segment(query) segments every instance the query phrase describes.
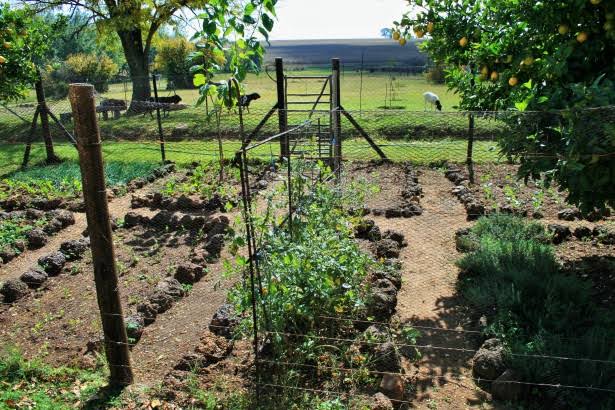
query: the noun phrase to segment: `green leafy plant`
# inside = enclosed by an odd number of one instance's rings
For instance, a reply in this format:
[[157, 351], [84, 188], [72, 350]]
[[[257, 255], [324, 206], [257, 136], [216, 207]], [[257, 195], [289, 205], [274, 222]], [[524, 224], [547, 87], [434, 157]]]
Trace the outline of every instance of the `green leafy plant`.
[[[551, 356], [606, 360], [611, 360], [615, 355], [615, 350], [609, 340], [615, 337], [613, 326], [615, 319], [611, 313], [598, 309], [591, 295], [591, 284], [563, 271], [556, 259], [554, 249], [550, 243], [548, 234], [542, 225], [507, 215], [498, 215], [480, 219], [472, 229], [470, 236], [476, 241], [473, 251], [462, 258], [458, 263], [465, 273], [459, 284], [460, 292], [474, 308], [489, 313], [487, 335], [501, 338], [508, 350], [510, 364], [529, 382], [540, 382], [546, 374], [554, 375], [558, 383], [584, 386], [590, 379], [592, 386], [606, 387], [611, 383], [613, 369], [608, 366], [594, 366], [585, 361], [543, 360], [539, 356]], [[596, 408], [608, 408], [609, 398], [582, 390], [568, 391], [557, 393], [566, 395], [567, 402], [581, 408], [590, 405]], [[545, 390], [543, 394], [550, 395], [552, 391]]]

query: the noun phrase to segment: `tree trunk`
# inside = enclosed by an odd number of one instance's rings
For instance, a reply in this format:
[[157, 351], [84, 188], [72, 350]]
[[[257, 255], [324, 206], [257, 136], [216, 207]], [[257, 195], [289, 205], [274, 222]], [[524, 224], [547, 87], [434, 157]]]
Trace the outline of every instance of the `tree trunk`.
[[135, 30], [117, 31], [121, 41], [125, 57], [128, 64], [133, 88], [129, 112], [133, 113], [138, 112], [139, 102], [146, 101], [151, 97], [150, 79], [148, 51], [144, 49], [142, 37], [142, 33], [140, 29], [133, 29]]

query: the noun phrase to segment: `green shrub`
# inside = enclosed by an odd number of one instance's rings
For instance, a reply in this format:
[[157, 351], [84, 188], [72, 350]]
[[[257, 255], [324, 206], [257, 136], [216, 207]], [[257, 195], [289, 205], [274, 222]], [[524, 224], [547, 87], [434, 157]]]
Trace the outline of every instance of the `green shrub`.
[[[506, 215], [481, 218], [471, 230], [474, 249], [457, 263], [465, 273], [459, 283], [459, 289], [469, 303], [481, 312], [490, 312], [488, 334], [502, 339], [511, 353], [510, 360], [513, 367], [520, 371], [526, 381], [557, 383], [580, 386], [588, 385], [612, 389], [615, 378], [615, 365], [599, 362], [556, 359], [564, 357], [604, 360], [615, 360], [615, 346], [611, 343], [615, 335], [615, 319], [612, 312], [601, 311], [592, 300], [590, 283], [563, 271], [556, 259], [554, 249], [544, 228], [539, 224]], [[581, 390], [566, 390], [564, 394], [573, 406], [584, 407], [594, 400], [597, 408], [608, 408], [609, 398], [600, 394]]]
[[108, 91], [110, 79], [118, 72], [118, 66], [114, 63], [112, 59], [105, 55], [101, 55], [81, 53], [77, 53], [69, 56], [57, 71], [55, 77], [58, 81], [65, 80], [66, 83], [83, 82], [93, 84], [96, 90], [101, 93]]
[[190, 54], [195, 50], [195, 46], [186, 39], [182, 37], [159, 40], [155, 45], [157, 54], [155, 58], [155, 68], [166, 76], [167, 80], [167, 88], [174, 87], [178, 89], [187, 89], [194, 88], [190, 67], [193, 65], [189, 58]]

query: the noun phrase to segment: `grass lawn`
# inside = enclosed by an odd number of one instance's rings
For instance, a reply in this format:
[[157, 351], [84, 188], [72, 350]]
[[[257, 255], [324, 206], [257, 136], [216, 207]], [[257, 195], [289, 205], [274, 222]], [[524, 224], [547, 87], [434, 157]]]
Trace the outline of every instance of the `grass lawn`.
[[[376, 140], [389, 158], [396, 161], [410, 161], [423, 164], [445, 160], [461, 163], [465, 161], [467, 145], [463, 140], [452, 140], [392, 142], [385, 140]], [[103, 144], [103, 153], [107, 163], [114, 163], [114, 168], [125, 169], [121, 164], [137, 164], [139, 168], [160, 162], [159, 144], [149, 142], [120, 142], [110, 141]], [[201, 161], [217, 158], [217, 141], [182, 141], [166, 143], [167, 158], [175, 162], [180, 166], [187, 165], [194, 161]], [[19, 169], [23, 152], [23, 144], [0, 144], [0, 175], [6, 175]], [[377, 155], [363, 139], [352, 139], [344, 141], [343, 148], [346, 160], [361, 160], [378, 159]], [[496, 143], [488, 141], [476, 141], [474, 148], [474, 157], [476, 162], [491, 162], [500, 160]], [[276, 158], [279, 152], [279, 143], [261, 145], [249, 155], [263, 159]], [[68, 144], [57, 144], [56, 151], [60, 157], [73, 161], [77, 160], [76, 148]], [[236, 140], [226, 140], [224, 144], [225, 155], [230, 159], [240, 147], [240, 142]], [[45, 153], [43, 144], [36, 144], [32, 151], [32, 164], [43, 161]]]
[[[393, 77], [387, 73], [364, 73], [362, 78], [358, 72], [348, 71], [342, 75], [342, 103], [345, 109], [353, 111], [353, 115], [367, 118], [367, 128], [371, 133], [383, 129], [397, 137], [404, 135], [403, 127], [415, 126], [424, 129], [441, 128], [446, 121], [456, 122], [449, 115], [456, 115], [453, 107], [458, 103], [458, 96], [446, 90], [446, 86], [427, 82], [423, 75], [397, 75]], [[181, 111], [172, 112], [169, 117], [163, 119], [163, 129], [167, 137], [176, 133], [178, 138], [195, 138], [212, 135], [215, 130], [212, 122], [207, 124], [205, 107], [194, 107], [199, 90], [177, 90], [188, 108]], [[99, 121], [104, 138], [131, 139], [153, 138], [158, 134], [156, 120], [148, 115], [127, 117], [123, 115], [119, 120]], [[263, 97], [252, 103], [250, 114], [245, 115], [246, 129], [253, 129], [267, 112], [276, 102], [276, 85], [265, 72], [258, 75], [251, 74], [246, 81], [246, 93], [257, 92]], [[21, 120], [0, 106], [0, 142], [26, 141], [30, 122], [34, 112], [33, 95], [20, 105], [12, 107], [22, 118]], [[322, 87], [322, 80], [298, 80], [288, 79], [289, 93], [319, 93]], [[438, 117], [436, 113], [425, 113], [422, 93], [426, 91], [436, 92], [440, 97], [447, 115]], [[102, 94], [102, 98], [131, 99], [130, 84], [112, 84], [108, 92]], [[56, 115], [72, 112], [68, 99], [47, 101], [50, 108]], [[223, 116], [222, 129], [228, 133], [237, 133], [238, 116], [232, 112]], [[289, 113], [289, 124], [298, 124], [307, 118], [306, 113]], [[310, 69], [287, 74], [314, 75], [329, 74], [324, 70]], [[264, 133], [274, 132], [276, 122], [274, 117]], [[53, 125], [52, 132], [55, 138], [61, 138], [62, 134], [59, 128]], [[290, 109], [309, 109], [312, 105], [291, 105]], [[295, 101], [307, 101], [315, 99], [296, 97]], [[164, 90], [160, 94], [165, 96], [173, 92]], [[328, 121], [328, 115], [323, 115], [323, 123]], [[328, 103], [318, 108], [328, 109]], [[72, 124], [66, 124], [68, 129], [72, 130]], [[163, 81], [160, 88], [166, 88]], [[468, 124], [465, 120], [462, 128]], [[388, 109], [383, 111], [385, 104]]]

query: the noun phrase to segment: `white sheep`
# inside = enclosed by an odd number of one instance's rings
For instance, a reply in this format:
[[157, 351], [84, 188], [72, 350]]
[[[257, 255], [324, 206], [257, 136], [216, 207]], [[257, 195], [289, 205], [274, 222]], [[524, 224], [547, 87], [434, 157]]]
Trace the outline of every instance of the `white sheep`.
[[442, 111], [442, 105], [440, 101], [438, 96], [434, 93], [430, 92], [426, 92], [422, 95], [424, 96], [425, 107], [425, 111], [427, 111], [427, 105], [429, 104], [433, 111], [433, 109], [437, 109], [438, 111]]

